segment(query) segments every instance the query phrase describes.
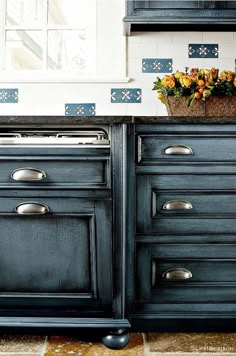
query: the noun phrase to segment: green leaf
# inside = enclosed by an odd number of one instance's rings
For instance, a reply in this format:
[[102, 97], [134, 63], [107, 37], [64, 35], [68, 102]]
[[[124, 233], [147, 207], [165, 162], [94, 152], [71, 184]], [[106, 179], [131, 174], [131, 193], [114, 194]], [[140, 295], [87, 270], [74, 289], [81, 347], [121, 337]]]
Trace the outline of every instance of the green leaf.
[[166, 105], [167, 103], [167, 98], [163, 96], [161, 99], [158, 99], [162, 102], [161, 103]]
[[194, 93], [190, 95], [187, 102], [187, 107], [191, 107], [195, 99], [195, 97]]

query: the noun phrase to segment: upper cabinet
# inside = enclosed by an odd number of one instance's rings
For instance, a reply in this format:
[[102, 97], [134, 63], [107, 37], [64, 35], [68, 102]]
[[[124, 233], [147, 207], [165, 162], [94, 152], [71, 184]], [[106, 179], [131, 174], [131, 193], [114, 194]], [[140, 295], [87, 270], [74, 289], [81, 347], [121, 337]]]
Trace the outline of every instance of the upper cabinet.
[[132, 31], [141, 31], [148, 30], [152, 31], [171, 30], [178, 30], [185, 31], [194, 30], [198, 31], [207, 30], [212, 31], [216, 30], [219, 31], [236, 30], [236, 1], [187, 1], [189, 0], [179, 1], [175, 0], [169, 1], [164, 0], [160, 1], [150, 0], [126, 0], [126, 15], [123, 20], [125, 25], [126, 34]]

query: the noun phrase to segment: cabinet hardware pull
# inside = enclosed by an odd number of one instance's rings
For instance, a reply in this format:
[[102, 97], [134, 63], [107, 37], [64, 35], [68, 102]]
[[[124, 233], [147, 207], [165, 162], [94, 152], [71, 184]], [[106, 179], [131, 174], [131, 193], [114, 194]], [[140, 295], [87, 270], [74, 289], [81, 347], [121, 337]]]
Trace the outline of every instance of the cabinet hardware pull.
[[39, 181], [44, 179], [45, 177], [46, 179], [46, 173], [43, 171], [33, 168], [27, 167], [23, 167], [25, 168], [21, 168], [17, 169], [11, 173], [12, 180], [13, 179], [17, 181]]
[[176, 145], [174, 144], [169, 146], [164, 149], [164, 153], [168, 155], [193, 155], [193, 151], [191, 147], [184, 145]]
[[169, 269], [163, 272], [162, 277], [162, 278], [170, 280], [184, 280], [192, 278], [192, 272], [184, 268], [171, 268], [173, 269]]
[[43, 204], [31, 202], [25, 202], [27, 203], [22, 203], [17, 206], [16, 207], [16, 212], [21, 215], [40, 215], [45, 214], [49, 212], [49, 210], [48, 206]]
[[193, 209], [193, 207], [192, 203], [184, 200], [173, 200], [165, 202], [163, 206], [162, 205], [162, 210], [186, 210]]

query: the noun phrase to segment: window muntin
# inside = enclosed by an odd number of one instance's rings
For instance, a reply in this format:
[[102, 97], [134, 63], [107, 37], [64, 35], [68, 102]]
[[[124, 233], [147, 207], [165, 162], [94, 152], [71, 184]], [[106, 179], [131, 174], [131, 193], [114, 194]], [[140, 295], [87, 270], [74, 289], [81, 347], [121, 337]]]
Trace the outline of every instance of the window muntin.
[[39, 73], [43, 72], [48, 73], [62, 73], [65, 77], [65, 73], [78, 76], [95, 73], [96, 69], [96, 0], [2, 0], [1, 5], [2, 20], [5, 25], [0, 40], [1, 53], [0, 68], [1, 72], [32, 73]]

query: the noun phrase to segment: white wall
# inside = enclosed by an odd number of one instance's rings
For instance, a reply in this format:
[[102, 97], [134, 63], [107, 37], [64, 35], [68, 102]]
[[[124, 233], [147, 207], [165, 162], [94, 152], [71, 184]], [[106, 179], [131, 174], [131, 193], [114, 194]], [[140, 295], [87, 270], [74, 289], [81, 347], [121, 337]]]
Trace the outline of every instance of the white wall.
[[[19, 94], [19, 98], [18, 103], [0, 103], [1, 115], [65, 115], [65, 103], [96, 103], [96, 115], [166, 115], [165, 106], [158, 102], [154, 91], [152, 91], [153, 82], [157, 76], [163, 76], [164, 74], [142, 72], [142, 58], [172, 58], [173, 64], [173, 71], [178, 70], [184, 70], [185, 66], [192, 67], [202, 67], [207, 68], [214, 67], [222, 69], [229, 69], [235, 71], [236, 45], [236, 33], [230, 32], [221, 33], [219, 32], [174, 32], [132, 33], [130, 37], [124, 38], [122, 34], [123, 1], [118, 3], [114, 10], [116, 15], [110, 23], [106, 33], [107, 41], [114, 45], [116, 49], [114, 52], [112, 46], [107, 45], [106, 50], [102, 53], [99, 46], [99, 55], [103, 57], [104, 65], [107, 65], [108, 71], [112, 76], [112, 65], [115, 73], [115, 68], [120, 67], [121, 72], [120, 77], [124, 78], [125, 74], [130, 78], [130, 82], [82, 83], [20, 83], [0, 82], [0, 90], [3, 88], [18, 88]], [[111, 88], [140, 88], [142, 91], [142, 103], [111, 103]], [[219, 58], [198, 58], [196, 59], [188, 57], [188, 45], [191, 43], [218, 44], [219, 48]], [[121, 62], [125, 61], [125, 55], [119, 58], [117, 50], [122, 50], [125, 40], [127, 47], [127, 73], [125, 73], [125, 66]]]

